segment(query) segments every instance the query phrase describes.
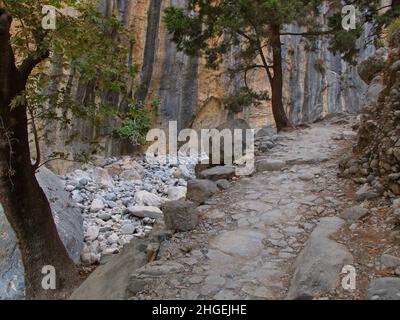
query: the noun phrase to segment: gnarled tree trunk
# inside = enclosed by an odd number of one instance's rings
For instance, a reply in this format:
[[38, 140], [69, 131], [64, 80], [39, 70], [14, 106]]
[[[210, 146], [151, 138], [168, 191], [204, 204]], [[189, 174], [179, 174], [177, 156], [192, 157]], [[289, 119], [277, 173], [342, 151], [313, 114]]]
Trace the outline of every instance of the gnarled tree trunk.
[[280, 36], [280, 26], [272, 26], [271, 30], [272, 34], [271, 39], [271, 45], [273, 50], [272, 54], [273, 58], [273, 73], [274, 73], [271, 85], [272, 96], [271, 100], [272, 108], [273, 115], [275, 120], [278, 131], [279, 131], [291, 125], [287, 117], [283, 104], [283, 82], [282, 59], [282, 46]]
[[[42, 60], [38, 57], [29, 57], [18, 70], [15, 64], [14, 54], [10, 42], [10, 34], [11, 18], [8, 13], [0, 9], [0, 202], [8, 219], [18, 238], [18, 244], [22, 257], [25, 273], [26, 297], [30, 299], [62, 298], [75, 283], [78, 278], [76, 269], [59, 237], [48, 201], [35, 176], [35, 170], [31, 162], [28, 135], [28, 124], [25, 105], [18, 105], [11, 109], [10, 103], [25, 89], [27, 78], [33, 67]], [[54, 266], [56, 273], [56, 290], [45, 290], [42, 286], [42, 279], [47, 274], [42, 274], [43, 266]], [[48, 56], [43, 54], [42, 58]]]

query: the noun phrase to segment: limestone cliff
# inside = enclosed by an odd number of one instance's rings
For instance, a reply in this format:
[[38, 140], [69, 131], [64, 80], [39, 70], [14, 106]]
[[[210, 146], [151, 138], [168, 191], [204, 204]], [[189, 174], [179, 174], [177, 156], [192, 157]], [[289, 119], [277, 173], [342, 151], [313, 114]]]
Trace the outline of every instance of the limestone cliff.
[[[166, 126], [170, 120], [178, 120], [178, 129], [189, 127], [215, 127], [224, 122], [229, 118], [243, 118], [248, 121], [251, 127], [257, 128], [274, 123], [268, 101], [260, 105], [246, 108], [239, 115], [225, 110], [222, 100], [224, 96], [244, 86], [242, 76], [230, 77], [225, 71], [236, 62], [235, 49], [225, 55], [223, 64], [218, 71], [205, 68], [205, 61], [200, 57], [189, 57], [177, 51], [163, 22], [163, 11], [167, 5], [183, 6], [187, 0], [104, 0], [103, 10], [117, 9], [127, 27], [134, 31], [134, 44], [131, 49], [130, 61], [139, 66], [139, 74], [133, 88], [137, 88], [135, 98], [150, 104], [156, 97], [160, 102], [158, 117], [154, 122], [155, 126]], [[284, 65], [284, 103], [291, 120], [295, 123], [313, 121], [325, 113], [357, 110], [366, 85], [361, 81], [354, 67], [342, 61], [341, 56], [332, 54], [328, 49], [329, 39], [319, 39], [314, 44], [299, 36], [282, 36]], [[101, 129], [77, 120], [74, 124], [74, 129], [83, 138], [92, 139], [112, 131], [112, 122]], [[255, 70], [248, 75], [250, 85], [257, 90], [269, 90], [268, 78], [262, 70]], [[104, 154], [108, 156], [127, 151], [110, 139], [103, 139]], [[90, 99], [90, 85], [80, 85], [78, 82], [76, 92], [77, 99]], [[124, 108], [123, 104], [113, 93], [105, 93], [103, 98], [114, 104], [117, 108]], [[370, 46], [362, 50], [360, 58], [362, 60], [373, 53], [374, 48]], [[327, 5], [319, 18], [322, 23], [326, 22], [329, 9]], [[305, 30], [295, 25], [289, 25], [287, 31], [300, 32]], [[360, 43], [365, 43], [364, 39], [360, 39]]]
[[[178, 120], [179, 127], [213, 125], [218, 125], [228, 117], [244, 117], [254, 128], [273, 123], [268, 103], [246, 109], [241, 115], [234, 115], [225, 110], [221, 102], [224, 95], [243, 86], [243, 80], [239, 75], [231, 80], [224, 71], [235, 62], [235, 50], [224, 57], [224, 65], [217, 71], [207, 70], [201, 58], [190, 58], [176, 51], [175, 45], [171, 42], [162, 19], [162, 10], [169, 5], [184, 5], [186, 0], [170, 0], [166, 1], [156, 0], [131, 0], [128, 6], [123, 5], [124, 1], [118, 1], [121, 8], [128, 11], [124, 13], [135, 31], [136, 45], [134, 51], [134, 59], [141, 67], [140, 83], [137, 98], [141, 99], [159, 97], [161, 101], [159, 116], [160, 125], [172, 120]], [[285, 85], [285, 105], [292, 121], [296, 123], [312, 121], [324, 113], [357, 110], [365, 86], [356, 73], [355, 68], [343, 62], [340, 57], [329, 52], [327, 39], [318, 40], [312, 50], [309, 40], [296, 36], [282, 37], [283, 46]], [[252, 87], [264, 90], [269, 87], [266, 75], [261, 71], [256, 70], [249, 76]], [[372, 45], [361, 52], [360, 60], [370, 55], [374, 50]], [[292, 32], [301, 32], [303, 28], [293, 25], [287, 28]], [[324, 13], [319, 19], [326, 22], [327, 6]]]

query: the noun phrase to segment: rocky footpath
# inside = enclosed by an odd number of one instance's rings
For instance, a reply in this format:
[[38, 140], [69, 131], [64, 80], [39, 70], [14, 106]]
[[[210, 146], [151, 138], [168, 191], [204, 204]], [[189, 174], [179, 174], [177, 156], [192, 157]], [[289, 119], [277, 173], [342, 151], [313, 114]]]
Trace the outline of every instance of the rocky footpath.
[[[154, 229], [138, 257], [145, 253], [147, 261], [144, 265], [133, 263], [128, 277], [127, 270], [122, 271], [124, 287], [115, 289], [126, 299], [281, 299], [287, 296], [289, 288], [297, 286], [292, 278], [296, 259], [305, 246], [311, 254], [321, 251], [329, 253], [315, 258], [324, 266], [327, 277], [312, 282], [316, 290], [306, 292], [313, 297], [318, 298], [326, 296], [338, 286], [342, 265], [352, 261], [352, 256], [344, 247], [327, 238], [344, 226], [343, 220], [336, 218], [350, 204], [343, 200], [343, 193], [336, 181], [336, 158], [341, 148], [336, 139], [337, 132], [351, 131], [351, 125], [348, 120], [342, 118], [340, 124], [333, 124], [333, 120], [314, 125], [309, 128], [281, 134], [261, 133], [258, 140], [274, 140], [274, 148], [260, 152], [257, 158], [257, 173], [248, 177], [232, 177], [232, 167], [215, 167], [202, 172], [197, 178], [188, 180], [186, 200], [169, 201], [161, 205], [165, 221]], [[123, 248], [123, 254], [114, 257], [107, 264], [99, 267], [75, 293], [72, 298], [76, 299], [88, 297], [88, 292], [106, 298], [101, 289], [116, 283], [115, 275], [111, 275], [112, 269], [118, 271], [126, 254]], [[315, 231], [313, 244], [306, 244], [310, 234], [317, 225], [317, 230], [325, 230], [327, 222], [336, 227], [324, 232]], [[317, 268], [312, 267], [301, 273], [310, 275]], [[292, 298], [303, 298], [303, 293], [295, 293]], [[226, 184], [223, 192], [217, 186]], [[133, 249], [134, 240], [127, 248]], [[100, 285], [96, 279], [107, 282]], [[109, 279], [102, 277], [109, 272]], [[327, 239], [320, 243], [321, 238]]]
[[[358, 125], [354, 118], [344, 115], [329, 116], [323, 121], [298, 130], [277, 134], [268, 128], [257, 135], [256, 173], [246, 177], [234, 177], [235, 171], [230, 165], [202, 168], [194, 178], [194, 165], [185, 168], [192, 174], [179, 184], [180, 178], [173, 173], [184, 169], [174, 165], [169, 167], [164, 183], [151, 183], [158, 169], [146, 168], [147, 164], [128, 158], [103, 164], [102, 169], [107, 171], [110, 164], [121, 168], [124, 161], [137, 168], [141, 183], [127, 183], [133, 187], [123, 198], [130, 196], [130, 203], [123, 204], [121, 198], [115, 201], [126, 213], [122, 220], [135, 221], [140, 231], [146, 218], [130, 215], [131, 207], [160, 208], [158, 214], [151, 217], [154, 221], [153, 229], [144, 240], [137, 231], [135, 239], [121, 249], [121, 253], [101, 261], [100, 265], [73, 295], [72, 299], [339, 299], [397, 299], [399, 293], [398, 286], [400, 247], [398, 243], [400, 233], [393, 221], [393, 212], [386, 201], [356, 192], [355, 181], [337, 175], [337, 165], [340, 159], [356, 141], [356, 133], [351, 129]], [[78, 192], [89, 197], [81, 204], [86, 223], [102, 227], [105, 222], [97, 216], [111, 210], [105, 199], [108, 187], [98, 188], [88, 196], [86, 188], [71, 190], [74, 197]], [[349, 265], [356, 269], [356, 290], [342, 287], [343, 267]], [[185, 188], [186, 196], [171, 198], [171, 192], [165, 192], [171, 186]], [[111, 218], [113, 231], [119, 239], [123, 239], [122, 224]], [[100, 197], [104, 207], [95, 212], [91, 208], [96, 197]], [[112, 177], [114, 185], [125, 184], [125, 180], [118, 179], [120, 175]], [[398, 199], [389, 203], [397, 213], [400, 206]], [[93, 184], [92, 167], [84, 170], [92, 179], [86, 186]], [[156, 189], [144, 190], [145, 180]], [[260, 150], [262, 143], [271, 143], [271, 147]], [[99, 241], [86, 239], [87, 246]], [[143, 192], [151, 192], [151, 197], [142, 197]], [[107, 241], [105, 246], [117, 249]], [[145, 170], [153, 170], [148, 175]], [[65, 181], [73, 181], [71, 176]]]

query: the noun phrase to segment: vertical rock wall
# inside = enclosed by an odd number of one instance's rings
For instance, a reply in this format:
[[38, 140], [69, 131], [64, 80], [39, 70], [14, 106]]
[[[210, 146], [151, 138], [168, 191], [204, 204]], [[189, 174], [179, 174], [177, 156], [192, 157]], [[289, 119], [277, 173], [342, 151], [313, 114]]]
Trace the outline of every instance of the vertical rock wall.
[[[111, 8], [117, 8], [125, 24], [133, 33], [134, 43], [131, 49], [130, 63], [139, 65], [137, 83], [132, 84], [132, 91], [138, 101], [143, 101], [148, 107], [156, 99], [160, 102], [157, 119], [154, 120], [154, 126], [165, 128], [170, 120], [178, 121], [178, 129], [190, 127], [204, 127], [217, 126], [229, 118], [245, 118], [253, 128], [257, 128], [274, 123], [270, 106], [268, 101], [246, 109], [241, 114], [235, 114], [224, 109], [222, 100], [225, 95], [243, 87], [243, 78], [239, 75], [231, 79], [225, 71], [236, 61], [238, 47], [225, 55], [223, 64], [219, 70], [210, 70], [205, 68], [205, 60], [201, 57], [189, 57], [177, 51], [170, 38], [162, 18], [165, 7], [171, 5], [183, 6], [187, 0], [104, 0], [101, 10], [106, 13]], [[299, 36], [282, 36], [284, 69], [284, 103], [290, 118], [294, 123], [312, 121], [329, 112], [354, 111], [358, 109], [365, 85], [359, 78], [354, 67], [343, 62], [340, 57], [328, 51], [329, 44], [327, 39], [319, 39], [314, 44]], [[85, 122], [76, 119], [73, 123], [72, 133], [89, 141], [101, 137], [104, 150], [101, 154], [107, 156], [130, 152], [126, 145], [121, 145], [106, 136], [113, 131], [115, 124], [111, 121], [101, 128], [97, 128]], [[78, 79], [70, 78], [74, 93], [79, 101], [95, 99], [91, 84], [80, 84]], [[249, 84], [256, 90], [270, 90], [266, 74], [261, 70], [254, 70], [248, 74]], [[112, 92], [104, 92], [102, 99], [120, 109], [126, 108], [124, 102]], [[58, 146], [69, 137], [71, 132], [62, 132], [55, 137]], [[374, 48], [370, 46], [362, 50], [360, 59], [362, 60], [374, 52]], [[286, 30], [293, 32], [301, 32], [306, 30], [295, 25], [289, 25]], [[85, 143], [74, 143], [71, 149], [85, 148]], [[326, 22], [327, 7], [320, 18], [322, 23]], [[360, 44], [364, 42], [361, 38]]]
[[[240, 76], [230, 79], [224, 71], [235, 62], [235, 50], [225, 56], [224, 63], [218, 71], [206, 69], [204, 61], [199, 57], [190, 58], [176, 51], [175, 45], [171, 42], [162, 19], [162, 10], [168, 5], [184, 5], [186, 0], [173, 0], [163, 1], [158, 5], [159, 0], [146, 1], [133, 1], [129, 15], [132, 21], [137, 20], [136, 13], [147, 14], [147, 27], [141, 25], [135, 35], [138, 43], [146, 38], [145, 55], [137, 55], [135, 62], [142, 65], [141, 88], [146, 86], [147, 98], [159, 97], [161, 102], [159, 113], [159, 124], [165, 125], [171, 120], [177, 120], [179, 129], [191, 125], [200, 126], [204, 123], [213, 123], [213, 119], [221, 119], [229, 117], [243, 117], [254, 127], [260, 127], [267, 124], [274, 124], [268, 101], [257, 107], [250, 107], [241, 114], [233, 115], [223, 109], [214, 107], [218, 100], [221, 104], [223, 96], [243, 86], [243, 80]], [[328, 51], [329, 43], [328, 39], [319, 39], [313, 44], [299, 36], [282, 36], [284, 65], [284, 87], [285, 105], [292, 121], [296, 123], [311, 121], [326, 113], [346, 111], [355, 112], [358, 108], [365, 86], [352, 66], [342, 61], [340, 57]], [[267, 77], [262, 70], [256, 70], [249, 74], [250, 83], [254, 88], [262, 90], [269, 89]], [[362, 50], [360, 60], [373, 53], [373, 45]], [[305, 30], [295, 25], [287, 26], [289, 32], [304, 32]], [[327, 20], [326, 16], [328, 8], [320, 18], [323, 23]], [[143, 99], [145, 95], [141, 93], [139, 98]], [[207, 110], [211, 110], [207, 119]], [[219, 109], [219, 114], [214, 114]], [[364, 42], [361, 38], [360, 44]]]

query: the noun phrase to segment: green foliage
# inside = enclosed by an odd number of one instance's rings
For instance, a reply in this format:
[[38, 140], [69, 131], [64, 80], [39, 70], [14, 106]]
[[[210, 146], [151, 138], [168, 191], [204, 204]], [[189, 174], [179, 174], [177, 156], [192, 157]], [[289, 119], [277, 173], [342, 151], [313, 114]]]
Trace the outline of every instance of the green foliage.
[[244, 108], [250, 107], [252, 105], [257, 105], [262, 100], [268, 100], [269, 98], [268, 92], [259, 93], [249, 90], [245, 86], [238, 92], [234, 93], [227, 96], [223, 98], [223, 103], [226, 109], [236, 113], [242, 112]]
[[387, 31], [387, 35], [390, 40], [391, 37], [394, 33], [396, 31], [399, 29], [400, 29], [400, 17], [395, 19], [394, 19], [388, 27]]
[[[338, 10], [329, 17], [329, 27], [334, 31], [331, 36], [330, 48], [333, 52], [342, 54], [343, 59], [353, 64], [357, 63], [355, 59], [361, 48], [369, 44], [374, 43], [378, 48], [382, 44], [381, 40], [382, 32], [391, 22], [399, 17], [400, 13], [400, 5], [398, 4], [392, 8], [382, 5], [381, 1], [359, 0], [355, 2], [352, 0], [346, 0], [340, 5], [355, 5], [359, 12], [357, 16], [357, 26], [355, 30], [344, 31], [340, 26], [342, 19], [340, 10]], [[357, 43], [363, 33], [363, 29], [366, 24], [370, 24], [371, 28], [363, 44]]]
[[117, 138], [122, 140], [129, 139], [133, 143], [137, 145], [146, 143], [146, 135], [148, 131], [151, 127], [151, 122], [153, 113], [157, 111], [160, 102], [158, 98], [155, 98], [152, 103], [152, 110], [145, 110], [141, 104], [131, 105], [128, 112], [121, 114], [121, 125], [114, 130], [114, 134]]
[[170, 6], [165, 9], [164, 20], [168, 29], [179, 49], [189, 55], [204, 54], [210, 67], [216, 67], [222, 55], [232, 46], [242, 44], [242, 57], [250, 60], [259, 54], [259, 46], [263, 47], [268, 44], [271, 34], [271, 26], [276, 26], [280, 29], [285, 24], [296, 22], [311, 25], [310, 13], [318, 11], [318, 5], [322, 1], [282, 0], [242, 0], [238, 1], [226, 0], [219, 1], [189, 0], [185, 8]]

